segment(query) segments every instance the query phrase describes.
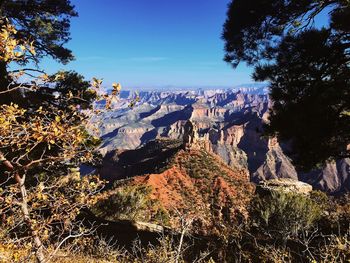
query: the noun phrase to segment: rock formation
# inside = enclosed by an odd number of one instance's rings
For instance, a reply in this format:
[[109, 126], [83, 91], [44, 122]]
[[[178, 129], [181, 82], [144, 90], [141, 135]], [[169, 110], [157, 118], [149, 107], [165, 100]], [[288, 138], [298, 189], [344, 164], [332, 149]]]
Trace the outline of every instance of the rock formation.
[[266, 192], [279, 191], [290, 193], [302, 194], [307, 195], [313, 190], [312, 186], [306, 183], [299, 181], [291, 179], [282, 178], [280, 179], [273, 179], [265, 181], [261, 181], [257, 186], [256, 191], [262, 193]]
[[[180, 220], [179, 214], [193, 219], [193, 233], [209, 235], [220, 233], [228, 222], [238, 221], [247, 216], [247, 206], [254, 192], [254, 187], [249, 181], [248, 171], [233, 169], [228, 166], [217, 156], [206, 151], [194, 142], [186, 143], [186, 149], [182, 149], [183, 143], [170, 140], [155, 140], [144, 145], [138, 149], [125, 152], [113, 157], [110, 161], [115, 166], [106, 173], [102, 171], [103, 176], [108, 176], [111, 182], [121, 179], [127, 174], [130, 179], [119, 181], [117, 188], [121, 187], [140, 185], [152, 188], [151, 198], [160, 203], [167, 213], [171, 215], [171, 226], [178, 229]], [[131, 158], [125, 158], [127, 154]]]
[[349, 170], [350, 164], [349, 158], [333, 163], [329, 163], [325, 168], [307, 173], [303, 173], [295, 169], [290, 158], [284, 153], [285, 145], [275, 139], [269, 139], [262, 137], [263, 126], [268, 119], [268, 111], [270, 103], [266, 94], [259, 94], [260, 88], [255, 93], [253, 88], [248, 88], [247, 92], [226, 90], [171, 92], [144, 92], [140, 94], [141, 100], [132, 110], [126, 106], [128, 99], [125, 95], [118, 103], [118, 110], [106, 112], [101, 115], [93, 117], [88, 128], [94, 133], [99, 132], [103, 139], [100, 150], [104, 155], [117, 149], [126, 150], [135, 149], [157, 138], [184, 139], [191, 144], [195, 142], [207, 150], [220, 156], [225, 163], [236, 169], [248, 169], [252, 181], [257, 183], [264, 180], [280, 178], [290, 178], [294, 180], [298, 179], [311, 184], [316, 188], [332, 193], [336, 193], [350, 190]]

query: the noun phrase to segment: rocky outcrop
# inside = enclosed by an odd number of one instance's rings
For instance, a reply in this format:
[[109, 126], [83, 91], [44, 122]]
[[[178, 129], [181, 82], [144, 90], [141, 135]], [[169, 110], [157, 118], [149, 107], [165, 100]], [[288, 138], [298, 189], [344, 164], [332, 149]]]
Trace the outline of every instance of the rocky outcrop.
[[[153, 160], [149, 165], [147, 172], [130, 174], [130, 178], [127, 180], [119, 181], [117, 187], [122, 188], [128, 186], [148, 186], [151, 190], [151, 198], [160, 203], [167, 213], [171, 215], [170, 225], [174, 228], [179, 228], [181, 220], [180, 216], [185, 214], [187, 218], [193, 218], [192, 232], [206, 235], [219, 234], [227, 221], [231, 223], [247, 216], [247, 206], [254, 192], [254, 187], [249, 181], [249, 176], [245, 170], [233, 169], [225, 164], [220, 158], [206, 151], [202, 148], [193, 148], [194, 144], [187, 144], [187, 149], [180, 148], [165, 160]], [[137, 162], [130, 160], [128, 164], [130, 170], [133, 170], [133, 165], [139, 167], [140, 163], [147, 163], [150, 156], [145, 156], [144, 159]], [[151, 142], [138, 149], [144, 153], [154, 151], [154, 146]], [[123, 167], [126, 163], [117, 158], [114, 162], [116, 167]], [[154, 169], [155, 166], [162, 167], [161, 169]], [[162, 152], [160, 147], [157, 154]], [[134, 151], [132, 155], [137, 157]], [[169, 153], [169, 148], [165, 150]]]
[[282, 178], [278, 179], [274, 179], [260, 182], [256, 187], [256, 191], [260, 193], [268, 193], [274, 191], [278, 191], [290, 193], [301, 194], [308, 195], [313, 190], [312, 186], [306, 183], [291, 179]]

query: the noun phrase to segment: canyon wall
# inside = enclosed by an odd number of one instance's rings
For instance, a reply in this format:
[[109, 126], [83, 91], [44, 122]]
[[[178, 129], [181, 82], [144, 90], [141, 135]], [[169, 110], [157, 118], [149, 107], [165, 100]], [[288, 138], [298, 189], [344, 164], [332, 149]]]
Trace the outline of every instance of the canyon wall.
[[262, 136], [263, 126], [268, 120], [268, 111], [271, 103], [262, 89], [255, 90], [251, 88], [238, 90], [214, 90], [165, 92], [159, 91], [140, 93], [141, 100], [135, 107], [130, 109], [127, 105], [134, 94], [130, 93], [113, 103], [113, 111], [103, 113], [92, 118], [88, 127], [91, 132], [98, 136], [102, 136], [103, 142], [100, 148], [101, 153], [106, 154], [117, 149], [122, 150], [135, 149], [148, 142], [158, 138], [183, 139], [185, 125], [189, 120], [192, 124], [194, 134], [193, 141], [210, 152], [217, 154], [229, 165], [234, 168], [249, 170], [250, 180], [257, 183], [263, 180], [279, 178], [286, 178], [297, 179], [312, 184], [314, 188], [333, 193], [348, 191], [350, 187], [350, 159], [345, 159], [329, 163], [322, 169], [312, 171], [307, 173], [299, 171], [293, 166], [292, 161], [286, 154], [287, 144], [278, 141], [274, 138], [266, 138]]

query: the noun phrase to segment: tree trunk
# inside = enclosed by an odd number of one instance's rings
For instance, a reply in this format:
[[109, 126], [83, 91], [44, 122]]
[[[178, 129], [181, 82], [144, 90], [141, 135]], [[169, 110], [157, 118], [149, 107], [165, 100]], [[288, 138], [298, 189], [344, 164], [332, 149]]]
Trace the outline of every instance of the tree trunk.
[[[8, 79], [7, 65], [6, 62], [2, 61], [0, 61], [0, 91], [5, 91], [10, 83]], [[11, 100], [12, 95], [8, 94], [10, 93], [5, 93], [0, 95], [0, 104], [8, 104]]]
[[27, 194], [25, 186], [25, 180], [26, 176], [25, 173], [21, 179], [20, 175], [18, 174], [19, 173], [14, 171], [14, 167], [4, 156], [0, 150], [0, 159], [3, 163], [8, 171], [14, 172], [14, 178], [18, 185], [21, 195], [22, 202], [21, 203], [21, 210], [23, 215], [24, 221], [27, 225], [29, 229], [34, 242], [35, 251], [35, 255], [38, 263], [45, 263], [45, 258], [43, 250], [43, 246], [41, 241], [37, 233], [33, 228], [31, 223], [27, 200]]
[[182, 230], [179, 243], [176, 255], [175, 262], [176, 263], [178, 263], [181, 255], [182, 246], [184, 237], [185, 235], [186, 230], [185, 228], [183, 229]]
[[28, 208], [27, 199], [26, 189], [24, 184], [25, 180], [25, 176], [24, 174], [22, 178], [17, 174], [15, 174], [15, 178], [18, 184], [21, 194], [22, 199], [21, 206], [21, 210], [23, 214], [24, 220], [29, 228], [34, 242], [35, 251], [35, 255], [38, 263], [45, 263], [45, 260], [42, 243], [38, 235], [34, 229], [32, 227], [30, 216]]
[[7, 69], [7, 65], [5, 61], [0, 61], [0, 91], [6, 90], [9, 83], [7, 78], [8, 74]]
[[[27, 92], [27, 96], [23, 96], [21, 89], [16, 89], [11, 91], [0, 94], [0, 105], [5, 104], [15, 103], [22, 107], [28, 107], [28, 101], [29, 97]], [[6, 62], [2, 61], [0, 61], [0, 93], [2, 90], [2, 92], [15, 87], [15, 86], [12, 82], [13, 80], [9, 75]]]

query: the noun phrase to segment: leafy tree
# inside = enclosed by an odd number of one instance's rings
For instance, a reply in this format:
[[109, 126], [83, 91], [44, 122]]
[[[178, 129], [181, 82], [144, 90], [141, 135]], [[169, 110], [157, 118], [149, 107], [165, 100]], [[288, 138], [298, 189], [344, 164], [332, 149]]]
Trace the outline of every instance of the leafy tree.
[[[12, 74], [11, 83], [8, 90], [4, 90], [0, 93], [0, 97], [8, 99], [7, 94], [13, 91], [34, 92], [44, 94], [53, 85], [56, 92], [50, 94], [56, 99], [38, 101], [37, 105], [31, 104], [24, 108], [10, 100], [7, 104], [0, 104], [0, 158], [5, 168], [1, 172], [0, 210], [3, 217], [1, 243], [15, 242], [18, 248], [26, 248], [30, 253], [32, 249], [38, 262], [44, 262], [51, 257], [45, 250], [53, 252], [62, 245], [62, 240], [76, 236], [82, 235], [86, 232], [75, 219], [81, 208], [86, 207], [94, 201], [95, 195], [104, 184], [96, 178], [81, 178], [79, 174], [75, 169], [82, 162], [93, 160], [91, 151], [94, 144], [94, 139], [87, 135], [84, 129], [84, 116], [77, 109], [77, 101], [87, 101], [83, 94], [69, 87], [71, 91], [66, 94], [60, 91], [67, 87], [67, 79], [72, 81], [71, 85], [86, 88], [86, 83], [77, 75], [73, 73], [61, 73], [51, 77], [44, 73], [39, 76], [32, 75], [30, 83], [23, 83], [18, 80], [25, 72], [21, 71]], [[14, 26], [8, 23], [3, 23], [0, 36], [1, 52], [0, 60], [7, 63], [19, 62], [36, 53], [32, 44], [23, 39], [16, 39], [17, 31]]]
[[7, 18], [9, 23], [16, 26], [17, 31], [14, 37], [22, 40], [24, 39], [32, 44], [35, 49], [36, 54], [27, 58], [28, 59], [20, 63], [25, 63], [29, 61], [29, 59], [36, 61], [43, 57], [48, 55], [64, 63], [68, 62], [74, 58], [71, 51], [63, 46], [70, 38], [70, 18], [77, 16], [77, 12], [74, 10], [74, 6], [70, 2], [70, 0], [28, 0], [24, 1], [8, 0], [2, 0], [0, 8], [0, 15]]
[[[8, 85], [0, 90], [0, 128], [0, 213], [2, 217], [2, 230], [0, 234], [0, 244], [15, 244], [14, 249], [27, 251], [27, 254], [13, 260], [29, 261], [34, 253], [37, 262], [47, 262], [54, 256], [55, 252], [71, 238], [82, 236], [92, 233], [93, 229], [85, 225], [77, 216], [82, 208], [91, 207], [98, 199], [98, 194], [105, 184], [96, 177], [81, 177], [78, 168], [81, 163], [95, 161], [94, 148], [99, 140], [89, 135], [85, 130], [87, 118], [83, 110], [89, 110], [94, 99], [105, 99], [108, 105], [113, 97], [118, 95], [120, 88], [119, 84], [114, 85], [112, 95], [99, 96], [102, 80], [95, 79], [90, 83], [84, 80], [82, 76], [74, 72], [59, 72], [51, 76], [42, 71], [34, 69], [25, 68], [8, 72], [3, 77], [8, 80]], [[0, 17], [0, 62], [8, 65], [15, 63], [21, 65], [42, 54], [32, 43], [25, 38], [20, 38], [15, 25], [7, 17]], [[26, 75], [26, 82], [22, 79]]]
[[[17, 53], [18, 58], [14, 61], [5, 59], [0, 61], [0, 91], [9, 90], [13, 80], [9, 70], [10, 62], [25, 65], [30, 63], [38, 65], [40, 59], [45, 56], [49, 56], [61, 62], [66, 63], [72, 60], [73, 56], [71, 51], [63, 46], [70, 38], [70, 18], [78, 16], [69, 0], [61, 0], [57, 1], [49, 0], [28, 0], [24, 1], [8, 0], [2, 0], [0, 3], [0, 15], [1, 19], [0, 24], [1, 28], [11, 25], [15, 28], [12, 37], [13, 41], [18, 41], [18, 44], [29, 43], [31, 48], [25, 57], [21, 57], [21, 52]], [[19, 90], [13, 90], [7, 93], [7, 98], [0, 98], [0, 103], [6, 103], [10, 101], [15, 101], [20, 104], [31, 102], [30, 98], [23, 99], [23, 97]], [[23, 68], [22, 70], [28, 74], [38, 72], [42, 72], [36, 68]], [[31, 98], [36, 97], [37, 99], [41, 97], [39, 93], [33, 94], [32, 90]], [[4, 56], [4, 51], [0, 50], [0, 56]]]
[[[347, 146], [350, 142], [350, 68], [347, 64], [348, 59], [344, 51], [343, 44], [337, 41], [333, 41], [330, 30], [309, 30], [295, 36], [285, 37], [279, 48], [279, 52], [273, 65], [262, 65], [257, 67], [254, 76], [255, 80], [269, 80], [271, 89], [270, 96], [274, 103], [273, 110], [270, 116], [270, 126], [268, 130], [272, 133], [278, 132], [280, 139], [293, 139], [293, 149], [291, 153], [296, 163], [305, 168], [311, 168], [320, 161], [326, 161], [330, 156], [340, 158], [349, 156], [349, 150]], [[314, 42], [323, 44], [315, 46]]]
[[[253, 77], [256, 81], [269, 81], [270, 93], [273, 104], [268, 126], [267, 133], [271, 135], [276, 135], [283, 140], [290, 141], [292, 148], [291, 154], [296, 165], [304, 169], [310, 169], [330, 159], [349, 157], [350, 131], [349, 126], [350, 99], [349, 95], [350, 87], [350, 29], [348, 19], [350, 12], [349, 2], [344, 0], [313, 1], [275, 0], [271, 1], [233, 0], [229, 7], [227, 20], [224, 26], [223, 36], [226, 53], [225, 60], [235, 67], [242, 61], [256, 67]], [[319, 29], [315, 28], [315, 18], [322, 12], [328, 12], [330, 20], [329, 26]]]

